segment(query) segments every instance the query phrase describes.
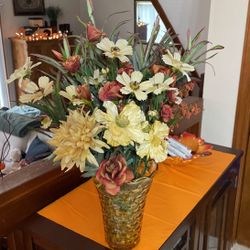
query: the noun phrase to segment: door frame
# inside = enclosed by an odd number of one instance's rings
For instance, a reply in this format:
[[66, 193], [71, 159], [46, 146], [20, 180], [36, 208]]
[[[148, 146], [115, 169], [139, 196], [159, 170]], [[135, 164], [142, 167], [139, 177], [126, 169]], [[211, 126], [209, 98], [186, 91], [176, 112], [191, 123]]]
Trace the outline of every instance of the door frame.
[[[245, 152], [247, 152], [249, 141], [248, 142], [250, 131], [250, 102], [249, 98], [250, 94], [250, 69], [249, 71], [250, 65], [250, 5], [249, 3], [248, 8], [245, 36], [243, 52], [241, 71], [239, 87], [238, 94], [237, 106], [235, 118], [234, 132], [233, 137], [233, 142], [232, 147], [243, 150]], [[242, 194], [246, 169], [246, 162], [247, 154], [244, 154], [241, 161], [241, 168], [238, 186], [238, 193], [236, 202], [234, 234], [234, 237], [236, 240], [237, 236], [238, 223], [240, 211], [240, 206], [242, 198]]]

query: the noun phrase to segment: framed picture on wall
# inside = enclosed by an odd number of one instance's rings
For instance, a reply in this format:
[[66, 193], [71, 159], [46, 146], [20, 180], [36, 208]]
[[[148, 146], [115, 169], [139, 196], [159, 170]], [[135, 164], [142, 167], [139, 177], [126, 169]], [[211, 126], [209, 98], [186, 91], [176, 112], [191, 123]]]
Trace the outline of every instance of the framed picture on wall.
[[23, 15], [44, 15], [45, 13], [45, 11], [44, 0], [13, 0], [13, 3], [14, 13], [16, 16]]

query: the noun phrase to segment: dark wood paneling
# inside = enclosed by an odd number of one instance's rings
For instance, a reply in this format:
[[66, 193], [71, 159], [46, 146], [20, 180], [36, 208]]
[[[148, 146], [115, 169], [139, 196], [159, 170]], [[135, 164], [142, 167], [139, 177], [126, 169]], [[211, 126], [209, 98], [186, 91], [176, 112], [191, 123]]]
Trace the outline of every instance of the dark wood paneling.
[[15, 229], [16, 225], [40, 209], [74, 188], [83, 182], [79, 170], [75, 168], [65, 173], [61, 171], [60, 167], [55, 165], [49, 161], [43, 161], [31, 165], [20, 170], [3, 178], [0, 182], [0, 236], [4, 236]]

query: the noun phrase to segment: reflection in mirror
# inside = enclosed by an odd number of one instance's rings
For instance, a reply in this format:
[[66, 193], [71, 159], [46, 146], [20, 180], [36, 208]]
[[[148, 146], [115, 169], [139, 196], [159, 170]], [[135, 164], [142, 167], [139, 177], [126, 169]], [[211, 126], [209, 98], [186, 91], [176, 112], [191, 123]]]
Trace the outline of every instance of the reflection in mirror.
[[[148, 42], [153, 28], [153, 25], [158, 15], [158, 14], [151, 1], [150, 0], [144, 1], [146, 0], [135, 0], [135, 31], [139, 36], [142, 41]], [[159, 42], [164, 35], [166, 31], [166, 28], [164, 24], [160, 18], [160, 29], [156, 42]]]

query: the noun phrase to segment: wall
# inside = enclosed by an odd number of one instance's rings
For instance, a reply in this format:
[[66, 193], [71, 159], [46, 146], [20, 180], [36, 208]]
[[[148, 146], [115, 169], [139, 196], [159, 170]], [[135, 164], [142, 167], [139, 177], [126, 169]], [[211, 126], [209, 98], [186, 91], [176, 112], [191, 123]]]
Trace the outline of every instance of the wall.
[[[121, 28], [120, 36], [125, 38], [129, 36], [130, 34], [134, 32], [134, 0], [93, 0], [93, 3], [95, 11], [96, 24], [100, 29], [103, 28], [107, 34], [110, 34], [117, 24], [122, 21], [127, 20], [129, 21], [123, 26]], [[112, 16], [109, 20], [108, 18], [109, 16], [117, 12], [121, 12], [122, 11], [129, 11], [126, 13], [120, 14]]]
[[[175, 30], [178, 35], [185, 49], [187, 42], [187, 32], [189, 29], [193, 38], [203, 27], [204, 29], [201, 35], [201, 39], [207, 39], [208, 31], [210, 3], [211, 0], [207, 0], [203, 1], [199, 0], [159, 0]], [[197, 68], [198, 73], [202, 74], [205, 70], [205, 65], [203, 64]]]
[[206, 70], [204, 88], [204, 100], [205, 104], [202, 125], [202, 136], [208, 141], [217, 144], [228, 146], [232, 145], [233, 132], [239, 82], [243, 47], [244, 39], [248, 0], [219, 0], [211, 0], [211, 5], [208, 38], [215, 43], [219, 43], [225, 46], [225, 49], [211, 61], [216, 71], [215, 75], [209, 66], [206, 66]]
[[[20, 26], [28, 25], [28, 16], [14, 16], [12, 0], [0, 0], [3, 2], [1, 8], [0, 6], [2, 25], [2, 31], [4, 44], [4, 48], [6, 63], [7, 73], [8, 77], [13, 71], [12, 61], [11, 46], [10, 42], [8, 38], [14, 36], [16, 32]], [[51, 5], [55, 6], [59, 6], [63, 11], [63, 15], [59, 18], [58, 23], [70, 23], [72, 30], [74, 34], [80, 34], [81, 30], [80, 26], [77, 21], [76, 16], [80, 15], [79, 5], [79, 1], [84, 1], [82, 0], [45, 0], [45, 8]], [[8, 87], [10, 87], [10, 100], [14, 102], [15, 98], [14, 83]]]

